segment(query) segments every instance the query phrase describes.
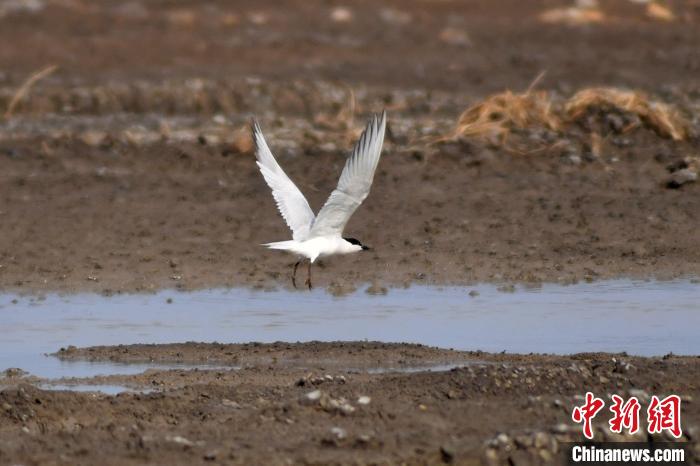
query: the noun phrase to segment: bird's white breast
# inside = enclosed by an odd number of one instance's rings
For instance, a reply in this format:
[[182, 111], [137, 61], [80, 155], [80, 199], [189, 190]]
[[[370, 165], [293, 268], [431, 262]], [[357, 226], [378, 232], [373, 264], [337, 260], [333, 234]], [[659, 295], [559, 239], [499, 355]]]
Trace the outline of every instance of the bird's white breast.
[[317, 258], [340, 254], [348, 254], [362, 249], [349, 243], [340, 237], [317, 237], [305, 241], [299, 244], [298, 249], [299, 253], [305, 256], [314, 262]]

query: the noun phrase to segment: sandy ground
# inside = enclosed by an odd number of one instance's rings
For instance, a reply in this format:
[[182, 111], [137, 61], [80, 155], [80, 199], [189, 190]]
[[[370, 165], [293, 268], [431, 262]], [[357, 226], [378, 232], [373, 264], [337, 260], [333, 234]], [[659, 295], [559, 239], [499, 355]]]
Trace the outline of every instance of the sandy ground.
[[[367, 283], [383, 286], [493, 282], [570, 282], [621, 277], [698, 277], [700, 270], [698, 235], [699, 183], [674, 184], [680, 174], [699, 171], [700, 97], [700, 10], [693, 0], [668, 2], [673, 17], [648, 13], [644, 4], [621, 0], [603, 2], [597, 22], [587, 24], [543, 23], [541, 13], [571, 4], [563, 1], [353, 1], [343, 5], [319, 0], [212, 2], [39, 0], [35, 2], [0, 1], [0, 112], [0, 176], [0, 290], [31, 294], [92, 291], [106, 293], [227, 286], [289, 287], [292, 258], [258, 246], [290, 236], [256, 167], [246, 134], [249, 118], [256, 114], [282, 166], [318, 209], [335, 185], [347, 153], [370, 112], [389, 110], [389, 132], [371, 195], [348, 225], [347, 234], [374, 248], [369, 252], [320, 263], [314, 270], [314, 285], [341, 294]], [[10, 373], [0, 380], [0, 465], [151, 464], [414, 464], [543, 463], [560, 454], [563, 441], [582, 438], [569, 420], [573, 404], [587, 389], [599, 394], [682, 395], [685, 432], [697, 456], [698, 357], [645, 359], [602, 354], [565, 357], [471, 354], [406, 345], [309, 343], [297, 345], [184, 345], [63, 351], [60, 358], [210, 362], [224, 366], [216, 370], [149, 372], [139, 376], [70, 381], [65, 383], [113, 383], [154, 392], [115, 396], [40, 390], [39, 380]], [[674, 141], [644, 118], [604, 108], [591, 111], [565, 127], [512, 129], [507, 140], [473, 137], [436, 142], [452, 130], [462, 110], [499, 91], [524, 92], [543, 70], [536, 87], [562, 102], [581, 89], [597, 86], [640, 89], [656, 102], [669, 105], [688, 122], [682, 137]], [[370, 368], [423, 366], [450, 362], [467, 366], [446, 372], [366, 373]], [[12, 100], [28, 76], [50, 65], [59, 66], [15, 104]], [[318, 388], [319, 400], [305, 398]]]
[[[359, 343], [253, 344], [240, 345], [204, 344], [126, 346], [67, 349], [56, 354], [62, 359], [127, 362], [142, 361], [219, 364], [216, 370], [149, 371], [142, 375], [63, 380], [69, 384], [118, 384], [152, 391], [146, 394], [126, 393], [117, 396], [40, 390], [23, 377], [0, 378], [0, 385], [10, 386], [0, 392], [0, 464], [172, 464], [480, 464], [562, 464], [566, 441], [580, 441], [582, 431], [570, 421], [571, 411], [587, 389], [604, 398], [607, 393], [639, 397], [645, 407], [648, 395], [681, 394], [686, 447], [697, 459], [700, 412], [695, 401], [700, 394], [700, 359], [693, 357], [642, 358], [605, 354], [583, 354], [570, 357], [465, 353], [408, 344]], [[606, 427], [606, 413], [596, 420], [596, 439], [647, 441], [646, 434], [616, 437]], [[453, 363], [461, 367], [439, 372], [412, 370]], [[390, 369], [389, 373], [374, 373], [375, 369]], [[655, 436], [654, 441], [667, 441], [666, 436]]]

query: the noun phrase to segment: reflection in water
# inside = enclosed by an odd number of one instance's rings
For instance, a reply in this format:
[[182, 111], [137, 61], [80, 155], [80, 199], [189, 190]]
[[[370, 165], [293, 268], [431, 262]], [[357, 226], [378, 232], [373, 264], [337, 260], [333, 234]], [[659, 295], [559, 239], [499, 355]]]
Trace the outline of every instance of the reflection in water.
[[389, 342], [412, 342], [463, 350], [556, 353], [560, 354], [593, 351], [622, 352], [641, 355], [700, 354], [700, 285], [686, 281], [663, 282], [618, 280], [565, 286], [546, 284], [539, 288], [518, 288], [513, 292], [500, 292], [495, 285], [482, 285], [466, 288], [450, 287], [436, 288], [417, 286], [407, 289], [391, 289], [387, 295], [373, 296], [361, 291], [341, 298], [331, 296], [321, 289], [312, 292], [256, 291], [246, 289], [212, 290], [185, 293], [169, 290], [153, 294], [120, 295], [109, 297], [91, 294], [66, 296], [48, 295], [39, 299], [8, 295], [0, 296], [0, 370], [10, 367], [20, 367], [35, 375], [53, 378], [65, 376], [86, 377], [99, 374], [136, 373], [158, 365], [117, 365], [110, 363], [64, 362], [43, 355], [70, 345], [83, 346], [139, 343], [208, 342], [375, 340]]
[[125, 386], [115, 385], [106, 385], [102, 384], [90, 385], [69, 385], [48, 383], [46, 384], [40, 384], [39, 388], [46, 390], [61, 391], [93, 392], [109, 395], [116, 395], [122, 393], [149, 393], [153, 390], [143, 389], [135, 390]]

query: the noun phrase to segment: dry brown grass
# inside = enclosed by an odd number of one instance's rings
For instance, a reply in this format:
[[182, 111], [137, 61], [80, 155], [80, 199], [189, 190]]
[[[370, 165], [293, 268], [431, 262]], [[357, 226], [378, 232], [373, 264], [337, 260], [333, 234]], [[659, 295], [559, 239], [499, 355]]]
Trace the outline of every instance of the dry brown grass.
[[353, 89], [345, 85], [348, 96], [348, 100], [346, 104], [341, 106], [336, 110], [332, 112], [321, 112], [315, 115], [314, 116], [314, 124], [323, 128], [334, 131], [346, 131], [354, 127], [355, 122], [356, 104], [356, 99]]
[[571, 121], [577, 120], [591, 109], [596, 109], [603, 112], [613, 111], [630, 113], [638, 116], [645, 125], [664, 137], [669, 137], [675, 140], [684, 140], [688, 134], [688, 123], [675, 108], [667, 104], [653, 100], [643, 93], [638, 91], [623, 90], [615, 88], [592, 88], [581, 90], [568, 100], [565, 107], [566, 117]]
[[456, 128], [450, 138], [465, 136], [484, 136], [503, 140], [514, 129], [518, 128], [541, 127], [556, 130], [560, 129], [560, 121], [553, 110], [552, 100], [546, 91], [534, 91], [530, 89], [523, 93], [514, 93], [509, 90], [489, 97], [485, 100], [465, 110], [459, 117]]
[[346, 84], [341, 83], [347, 94], [347, 102], [334, 113], [319, 113], [314, 116], [314, 124], [321, 127], [332, 131], [341, 133], [344, 144], [351, 144], [361, 134], [362, 128], [356, 127], [357, 101], [353, 88]]
[[45, 78], [54, 72], [58, 67], [55, 65], [51, 65], [40, 70], [32, 74], [19, 88], [10, 101], [4, 114], [4, 118], [7, 119], [11, 118], [17, 105], [28, 93], [37, 82]]
[[[594, 111], [600, 114], [613, 113], [626, 113], [636, 115], [641, 123], [657, 132], [660, 136], [682, 141], [688, 137], [689, 124], [675, 107], [652, 99], [642, 92], [625, 90], [614, 88], [590, 88], [581, 90], [568, 99], [555, 99], [548, 92], [530, 90], [519, 94], [507, 91], [493, 95], [464, 111], [460, 116], [454, 130], [440, 140], [453, 140], [465, 137], [477, 137], [504, 142], [513, 130], [538, 128], [559, 131], [578, 121], [584, 116]], [[633, 130], [637, 125], [630, 125], [625, 131]]]

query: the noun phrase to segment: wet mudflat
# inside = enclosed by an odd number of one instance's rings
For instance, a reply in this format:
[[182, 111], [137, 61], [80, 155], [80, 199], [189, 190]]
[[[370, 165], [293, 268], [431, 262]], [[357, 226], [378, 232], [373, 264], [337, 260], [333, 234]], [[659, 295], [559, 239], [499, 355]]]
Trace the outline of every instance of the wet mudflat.
[[[61, 357], [119, 361], [146, 359], [162, 363], [177, 361], [230, 361], [237, 369], [149, 371], [142, 375], [99, 377], [102, 385], [136, 384], [149, 389], [148, 393], [125, 392], [118, 395], [42, 390], [16, 377], [0, 382], [11, 386], [0, 392], [0, 461], [4, 464], [246, 464], [406, 463], [415, 464], [502, 462], [528, 463], [561, 462], [561, 442], [581, 439], [580, 427], [571, 424], [571, 410], [587, 389], [605, 398], [608, 392], [645, 399], [650, 395], [676, 393], [683, 397], [683, 424], [688, 448], [698, 454], [698, 445], [700, 360], [696, 357], [643, 358], [617, 354], [584, 354], [573, 356], [524, 356], [450, 351], [408, 344], [320, 343], [142, 345], [74, 349], [62, 353]], [[426, 365], [452, 360], [461, 366], [444, 372], [370, 372], [368, 367]], [[596, 437], [611, 439], [604, 414], [597, 422]]]
[[303, 292], [221, 289], [184, 292], [168, 290], [152, 294], [125, 294], [110, 296], [86, 293], [77, 295], [48, 295], [37, 298], [9, 295], [0, 296], [0, 317], [4, 331], [0, 338], [0, 370], [14, 366], [41, 378], [82, 377], [168, 368], [149, 364], [149, 360], [132, 360], [133, 365], [106, 365], [106, 358], [69, 363], [70, 358], [57, 359], [45, 356], [61, 348], [142, 343], [202, 342], [353, 341], [407, 342], [460, 350], [480, 350], [489, 352], [570, 354], [585, 352], [626, 352], [633, 355], [660, 356], [670, 353], [685, 355], [700, 355], [697, 331], [700, 326], [700, 284], [687, 280], [662, 282], [648, 281], [612, 280], [568, 285], [545, 284], [537, 287], [477, 285], [467, 288], [414, 286], [404, 289], [377, 289], [373, 286], [342, 296], [335, 296], [323, 290]]
[[[602, 396], [612, 393], [646, 399], [651, 395], [679, 394], [683, 400], [683, 423], [688, 451], [698, 453], [697, 431], [700, 413], [694, 401], [700, 394], [700, 360], [697, 356], [697, 282], [616, 281], [564, 286], [548, 284], [536, 289], [480, 285], [469, 288], [426, 288], [392, 289], [378, 295], [361, 292], [337, 298], [320, 289], [315, 292], [220, 290], [110, 296], [93, 295], [29, 297], [5, 296], [0, 309], [7, 333], [0, 338], [0, 365], [15, 365], [1, 374], [0, 460], [15, 464], [92, 464], [108, 455], [107, 464], [280, 463], [478, 463], [563, 461], [563, 443], [581, 438], [580, 428], [570, 421], [571, 410], [587, 390]], [[596, 431], [600, 438], [614, 440], [602, 419]], [[418, 344], [377, 342], [372, 340], [424, 342], [454, 349]], [[558, 355], [516, 355], [510, 351], [562, 353]], [[212, 343], [165, 343], [201, 339]], [[639, 436], [621, 436], [618, 440], [647, 440]], [[280, 343], [275, 341], [328, 340], [303, 343]], [[339, 342], [343, 337], [364, 342]]]
[[[634, 151], [611, 149], [615, 162], [570, 163], [560, 156], [520, 157], [497, 153], [481, 145], [413, 156], [410, 149], [390, 150], [382, 160], [372, 193], [348, 226], [348, 232], [374, 249], [352, 256], [328, 259], [314, 267], [314, 286], [346, 294], [369, 281], [381, 287], [414, 284], [466, 285], [487, 281], [506, 283], [572, 282], [622, 277], [666, 279], [700, 274], [696, 235], [700, 198], [697, 185], [691, 183], [680, 189], [667, 189], [668, 165], [681, 162], [694, 148], [662, 148], [674, 144], [643, 134]], [[12, 144], [12, 156], [0, 156], [2, 219], [0, 223], [0, 286], [17, 292], [88, 291], [103, 293], [149, 291], [171, 287], [186, 289], [246, 286], [291, 288], [292, 256], [260, 247], [261, 243], [289, 238], [289, 233], [250, 154], [223, 158], [222, 149], [188, 143], [131, 148], [118, 144], [107, 152], [73, 142], [59, 143], [50, 157], [36, 152], [42, 145], [23, 142]], [[318, 208], [336, 184], [345, 151], [304, 156], [296, 153], [281, 160], [286, 170], [309, 196], [312, 208]]]

